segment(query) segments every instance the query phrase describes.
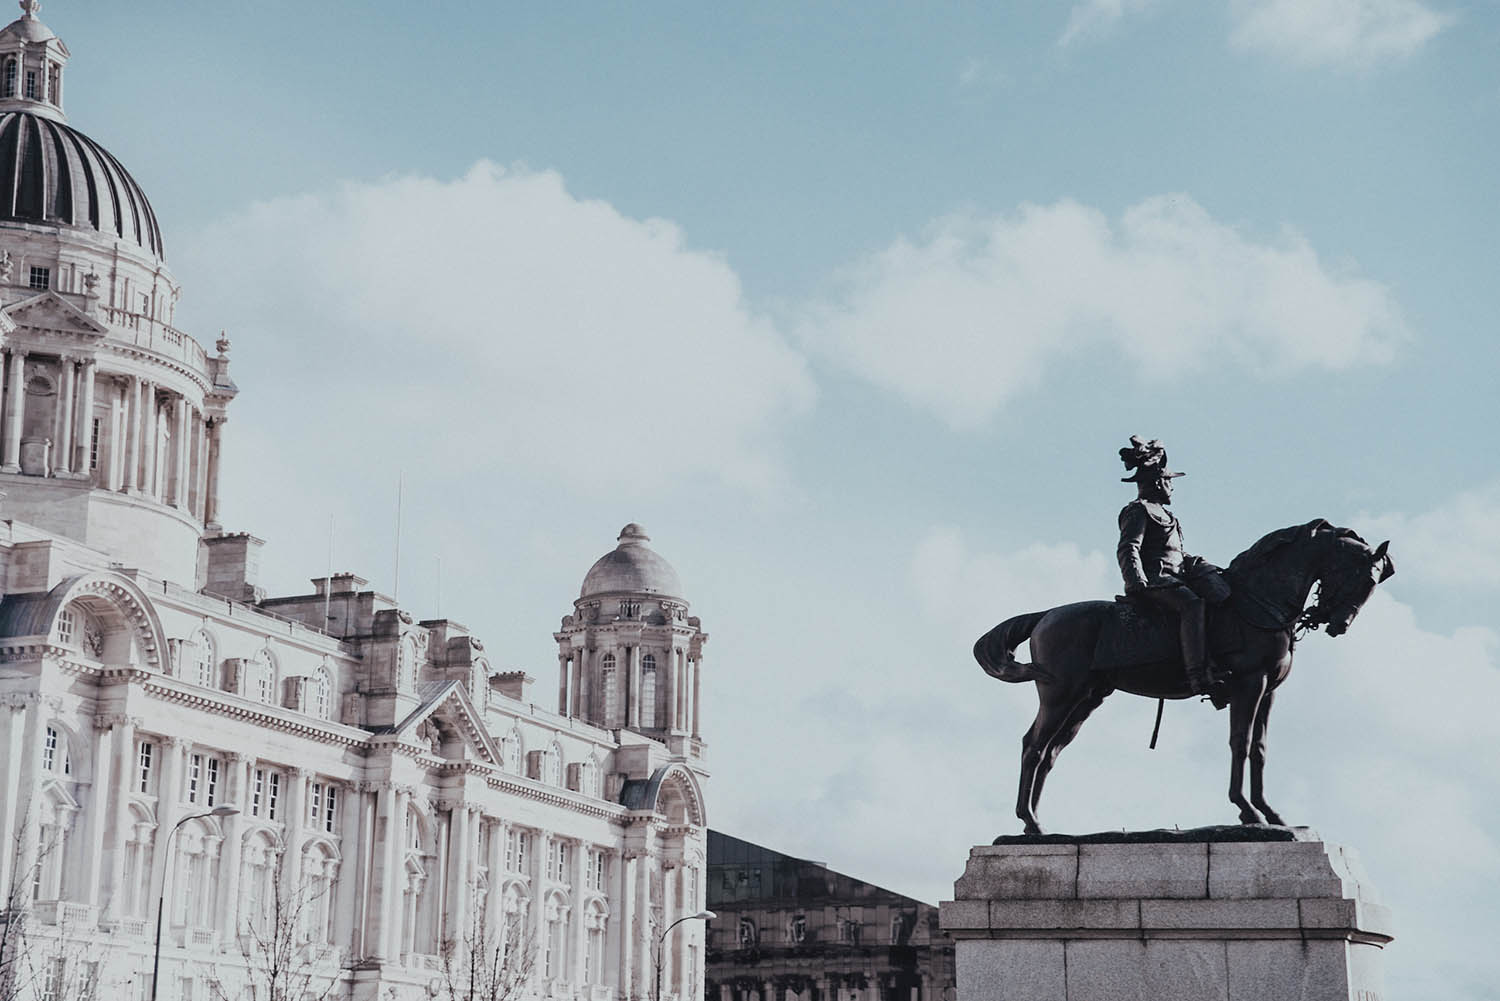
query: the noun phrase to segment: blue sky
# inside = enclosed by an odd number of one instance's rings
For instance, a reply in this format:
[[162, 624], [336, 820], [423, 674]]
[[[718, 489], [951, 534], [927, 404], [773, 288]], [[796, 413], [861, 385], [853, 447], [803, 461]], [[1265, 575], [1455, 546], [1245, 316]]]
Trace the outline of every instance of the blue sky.
[[[1499, 7], [1491, 0], [1099, 0], [1001, 5], [834, 5], [84, 4], [54, 2], [41, 14], [72, 48], [66, 95], [70, 121], [115, 152], [152, 196], [185, 297], [178, 317], [204, 343], [228, 328], [241, 395], [229, 426], [227, 524], [268, 538], [267, 584], [285, 593], [322, 571], [332, 513], [337, 561], [391, 590], [395, 479], [407, 479], [401, 600], [422, 615], [451, 614], [534, 674], [543, 704], [555, 678], [550, 631], [623, 523], [640, 520], [680, 571], [707, 629], [714, 826], [932, 900], [946, 895], [968, 846], [1010, 829], [1013, 773], [1032, 694], [982, 677], [967, 653], [977, 633], [1021, 610], [1112, 592], [1116, 511], [1130, 496], [1114, 453], [1132, 432], [1163, 439], [1183, 470], [1176, 504], [1191, 549], [1222, 564], [1268, 529], [1320, 517], [1390, 539], [1398, 572], [1344, 639], [1309, 639], [1278, 705], [1269, 787], [1286, 816], [1358, 848], [1402, 923], [1387, 959], [1393, 996], [1488, 997], [1498, 975], [1491, 888], [1500, 874], [1493, 707], [1499, 694], [1500, 473], [1488, 432], [1497, 422]], [[1117, 695], [1060, 761], [1042, 820], [1063, 830], [1224, 822], [1225, 719], [1202, 708], [1170, 706], [1161, 749], [1144, 751], [1153, 706]]]

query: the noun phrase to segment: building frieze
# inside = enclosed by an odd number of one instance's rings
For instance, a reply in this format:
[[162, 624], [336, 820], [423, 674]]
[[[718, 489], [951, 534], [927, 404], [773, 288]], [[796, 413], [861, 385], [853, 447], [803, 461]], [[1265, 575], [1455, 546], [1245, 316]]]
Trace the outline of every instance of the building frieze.
[[297, 718], [266, 711], [275, 708], [258, 704], [236, 704], [200, 693], [217, 691], [212, 689], [191, 690], [161, 683], [170, 679], [159, 678], [146, 672], [135, 672], [140, 675], [144, 692], [156, 700], [192, 706], [215, 715], [254, 722], [272, 729], [314, 739], [322, 743], [349, 747], [368, 755], [372, 741], [367, 731], [311, 717]]

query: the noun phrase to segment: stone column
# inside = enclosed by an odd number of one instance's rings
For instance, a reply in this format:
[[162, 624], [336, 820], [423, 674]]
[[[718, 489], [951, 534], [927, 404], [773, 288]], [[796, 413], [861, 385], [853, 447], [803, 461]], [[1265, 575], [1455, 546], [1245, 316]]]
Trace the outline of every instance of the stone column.
[[537, 949], [537, 974], [544, 974], [543, 961], [543, 953], [546, 947], [546, 889], [544, 884], [550, 876], [548, 872], [548, 851], [554, 836], [549, 832], [537, 830], [535, 839], [533, 867], [531, 911], [532, 927], [531, 933]]
[[226, 419], [222, 417], [210, 418], [209, 427], [207, 453], [207, 487], [204, 520], [206, 527], [219, 528], [219, 493], [220, 453], [222, 442], [222, 428]]
[[104, 484], [106, 489], [117, 491], [121, 489], [124, 468], [125, 434], [123, 421], [125, 410], [125, 394], [128, 382], [120, 377], [111, 377], [107, 383], [110, 409], [108, 441], [108, 463]]
[[5, 758], [0, 770], [4, 777], [4, 787], [0, 789], [0, 841], [0, 889], [8, 891], [17, 875], [12, 869], [16, 862], [14, 847], [14, 829], [27, 804], [22, 800], [21, 767], [24, 758], [25, 712], [31, 701], [24, 695], [9, 695], [0, 700], [0, 750], [4, 750]]
[[628, 679], [627, 700], [627, 727], [637, 729], [640, 725], [640, 699], [641, 679], [639, 675], [639, 646], [626, 646], [626, 675]]
[[693, 691], [692, 702], [692, 715], [691, 726], [692, 736], [696, 739], [701, 739], [701, 660], [690, 658], [689, 662], [692, 675], [692, 687]]
[[188, 460], [191, 444], [191, 434], [189, 420], [190, 410], [188, 402], [184, 397], [178, 396], [175, 402], [175, 416], [174, 479], [172, 499], [173, 505], [181, 509], [187, 506], [188, 488]]
[[[506, 931], [504, 921], [503, 867], [506, 832], [504, 822], [490, 822], [487, 859], [488, 885], [484, 916], [484, 926], [491, 941], [484, 942], [485, 950], [492, 952], [495, 947], [495, 941], [502, 941]], [[485, 820], [481, 815], [480, 822], [484, 824]]]
[[642, 973], [643, 995], [654, 991], [655, 968], [652, 947], [656, 933], [652, 921], [652, 903], [650, 893], [650, 881], [653, 859], [647, 854], [642, 854], [637, 861], [637, 887], [636, 894], [637, 912], [635, 918], [636, 945], [638, 952], [638, 967]]
[[[572, 862], [572, 891], [571, 895], [573, 916], [571, 969], [568, 979], [576, 986], [583, 985], [588, 943], [586, 896], [589, 847], [584, 841], [574, 843], [575, 856]], [[597, 971], [593, 971], [597, 982], [602, 982]]]
[[0, 467], [0, 472], [15, 473], [20, 472], [20, 446], [24, 421], [25, 399], [25, 381], [24, 374], [27, 352], [18, 348], [10, 348], [9, 353], [9, 367], [6, 394], [5, 430], [3, 463]]
[[110, 744], [107, 738], [109, 724], [99, 717], [95, 717], [92, 722], [91, 733], [93, 740], [90, 750], [91, 763], [89, 788], [85, 808], [86, 841], [81, 868], [82, 902], [94, 905], [100, 904], [103, 885], [102, 875], [105, 853], [105, 832], [110, 822], [109, 799], [111, 784], [108, 777], [111, 763]]
[[130, 376], [126, 391], [122, 490], [128, 493], [136, 492], [140, 486], [142, 402], [144, 387], [143, 380], [137, 376]]
[[75, 458], [72, 468], [78, 473], [91, 475], [93, 467], [93, 416], [95, 401], [95, 388], [97, 361], [93, 357], [82, 361], [78, 394], [78, 415], [76, 424], [78, 444], [75, 449]]
[[440, 948], [444, 939], [454, 941], [461, 949], [469, 929], [470, 921], [469, 905], [471, 889], [469, 869], [471, 857], [472, 821], [473, 811], [469, 805], [458, 800], [450, 809], [447, 853], [448, 903], [444, 932], [439, 938]]
[[156, 825], [153, 842], [151, 886], [153, 893], [165, 893], [167, 843], [181, 813], [179, 804], [181, 780], [188, 742], [179, 736], [164, 736], [160, 742], [161, 761], [157, 792]]
[[387, 782], [378, 786], [377, 805], [384, 838], [371, 848], [378, 856], [378, 862], [370, 880], [374, 902], [369, 909], [366, 925], [366, 942], [370, 943], [369, 958], [390, 961], [398, 957], [401, 941], [398, 934], [404, 878], [401, 867], [401, 851], [408, 792], [395, 784]]
[[60, 355], [59, 362], [58, 392], [54, 422], [56, 445], [53, 451], [53, 472], [66, 475], [71, 472], [73, 455], [76, 366], [74, 358], [69, 355]]
[[580, 647], [574, 650], [574, 656], [578, 666], [579, 692], [579, 715], [592, 723], [594, 719], [590, 704], [592, 684], [590, 680], [587, 653], [586, 648]]
[[658, 699], [663, 711], [658, 715], [653, 712], [655, 726], [669, 732], [675, 725], [674, 707], [678, 690], [675, 673], [676, 668], [673, 648], [669, 646], [663, 649], [657, 669], [657, 679]]
[[161, 494], [158, 490], [157, 465], [164, 458], [158, 455], [159, 447], [159, 403], [157, 399], [157, 386], [149, 381], [145, 381], [142, 405], [142, 449], [143, 463], [141, 489], [154, 500], [161, 500]]
[[354, 960], [364, 956], [363, 930], [367, 903], [365, 889], [368, 884], [369, 851], [371, 847], [368, 784], [363, 782], [352, 782], [340, 788], [339, 843], [341, 860], [338, 872], [337, 893], [333, 903], [336, 915], [333, 930], [333, 943]]
[[252, 758], [237, 752], [228, 752], [225, 756], [227, 768], [226, 781], [226, 794], [220, 802], [240, 808], [241, 814], [219, 818], [223, 836], [219, 872], [220, 898], [214, 903], [216, 918], [213, 923], [225, 936], [237, 935], [239, 892], [241, 873], [242, 824], [249, 808], [248, 792], [254, 763]]
[[287, 769], [288, 787], [284, 852], [282, 862], [283, 892], [288, 905], [297, 911], [306, 910], [303, 898], [301, 873], [303, 832], [306, 826], [307, 787], [310, 780], [308, 771], [300, 768]]
[[622, 854], [619, 861], [617, 880], [618, 890], [612, 895], [618, 906], [612, 908], [611, 920], [615, 923], [615, 953], [618, 957], [616, 968], [616, 983], [618, 995], [622, 998], [636, 996], [632, 990], [633, 952], [635, 945], [634, 927], [635, 913], [635, 870], [640, 861], [640, 856], [627, 856]]
[[129, 807], [129, 796], [136, 778], [136, 729], [140, 721], [132, 717], [119, 715], [99, 718], [109, 729], [111, 752], [110, 786], [114, 795], [109, 805], [110, 817], [105, 833], [105, 851], [108, 872], [100, 901], [108, 920], [115, 920], [124, 912], [127, 890], [124, 885], [126, 854], [131, 827]]
[[558, 711], [560, 715], [569, 715], [569, 658], [566, 652], [560, 651], [558, 655], [559, 676]]

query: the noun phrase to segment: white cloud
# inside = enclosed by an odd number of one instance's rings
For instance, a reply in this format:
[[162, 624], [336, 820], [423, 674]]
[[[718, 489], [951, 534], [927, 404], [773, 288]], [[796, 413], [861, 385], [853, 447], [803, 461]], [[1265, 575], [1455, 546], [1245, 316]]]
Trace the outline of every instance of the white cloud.
[[1231, 44], [1240, 49], [1261, 51], [1302, 65], [1367, 68], [1376, 64], [1407, 58], [1455, 20], [1414, 0], [1231, 0], [1232, 27]]
[[1067, 200], [1046, 206], [1026, 205], [1010, 216], [956, 215], [937, 221], [920, 241], [901, 239], [841, 272], [834, 295], [807, 310], [802, 328], [805, 339], [836, 363], [933, 411], [955, 428], [983, 425], [1010, 396], [1037, 385], [1048, 366], [1089, 346], [1111, 345], [1149, 376], [1172, 377], [1214, 363], [1268, 376], [1308, 368], [1336, 369], [1389, 361], [1409, 333], [1392, 294], [1379, 283], [1325, 263], [1302, 235], [1288, 228], [1274, 241], [1258, 242], [1212, 217], [1190, 197], [1178, 195], [1152, 197], [1128, 209], [1114, 225], [1098, 210]]
[[1366, 539], [1393, 539], [1393, 558], [1402, 577], [1409, 575], [1423, 583], [1454, 587], [1500, 587], [1500, 478], [1473, 489], [1462, 492], [1429, 511], [1415, 515], [1393, 513], [1360, 515], [1356, 522]]
[[1068, 20], [1058, 44], [1065, 46], [1083, 38], [1094, 37], [1105, 33], [1127, 14], [1140, 12], [1151, 6], [1154, 0], [1085, 0], [1074, 5], [1070, 11]]
[[[255, 205], [184, 241], [182, 260], [199, 263], [186, 285], [236, 339], [239, 378], [261, 365], [236, 411], [293, 409], [317, 431], [321, 451], [417, 448], [431, 469], [485, 471], [517, 463], [571, 484], [601, 482], [632, 493], [657, 494], [698, 477], [766, 488], [779, 479], [778, 434], [811, 400], [813, 388], [802, 359], [769, 323], [746, 307], [736, 275], [720, 256], [689, 248], [679, 230], [666, 220], [626, 218], [608, 204], [571, 196], [559, 175], [480, 163], [456, 180], [398, 177]], [[656, 455], [645, 476], [640, 453]]]

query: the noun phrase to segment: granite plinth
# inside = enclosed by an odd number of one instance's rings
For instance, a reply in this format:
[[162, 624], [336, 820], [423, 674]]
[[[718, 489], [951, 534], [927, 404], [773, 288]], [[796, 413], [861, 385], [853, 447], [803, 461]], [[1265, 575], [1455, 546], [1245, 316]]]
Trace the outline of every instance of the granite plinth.
[[940, 904], [941, 927], [957, 942], [958, 1001], [1189, 1001], [1382, 1001], [1381, 948], [1394, 937], [1390, 919], [1352, 850], [1324, 842], [1306, 828], [1206, 828], [1193, 831], [1107, 832], [1099, 835], [1022, 837], [972, 849], [965, 872], [955, 883], [954, 900]]

